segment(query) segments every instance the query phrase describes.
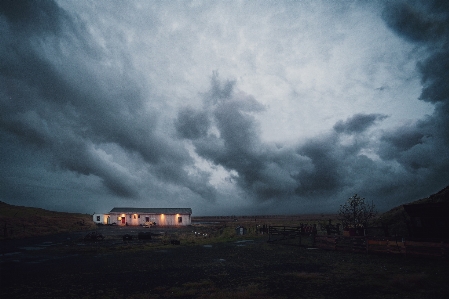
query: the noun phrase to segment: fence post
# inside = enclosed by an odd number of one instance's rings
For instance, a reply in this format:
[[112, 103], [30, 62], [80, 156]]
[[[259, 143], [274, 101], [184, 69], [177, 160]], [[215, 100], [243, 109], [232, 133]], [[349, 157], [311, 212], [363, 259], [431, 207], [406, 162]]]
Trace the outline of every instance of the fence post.
[[444, 252], [445, 254], [444, 249], [444, 241], [441, 241], [441, 257], [444, 257]]
[[271, 242], [271, 226], [268, 226], [268, 232], [269, 238], [268, 242]]

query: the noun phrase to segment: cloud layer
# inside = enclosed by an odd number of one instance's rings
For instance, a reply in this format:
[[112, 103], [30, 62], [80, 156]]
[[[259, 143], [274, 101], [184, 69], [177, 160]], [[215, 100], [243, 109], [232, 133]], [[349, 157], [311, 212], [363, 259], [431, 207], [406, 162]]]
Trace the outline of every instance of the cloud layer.
[[[344, 199], [357, 192], [384, 209], [429, 195], [446, 186], [449, 181], [448, 85], [449, 63], [449, 8], [444, 2], [380, 2], [374, 5], [358, 3], [352, 6], [323, 3], [316, 5], [307, 2], [258, 5], [252, 2], [182, 3], [175, 4], [131, 2], [126, 5], [119, 2], [105, 3], [6, 1], [0, 5], [0, 72], [1, 200], [12, 203], [86, 212], [105, 210], [118, 205], [171, 207], [188, 206], [199, 214], [333, 212]], [[370, 42], [371, 48], [359, 48], [362, 42]], [[350, 26], [351, 22], [360, 25], [358, 31]]]

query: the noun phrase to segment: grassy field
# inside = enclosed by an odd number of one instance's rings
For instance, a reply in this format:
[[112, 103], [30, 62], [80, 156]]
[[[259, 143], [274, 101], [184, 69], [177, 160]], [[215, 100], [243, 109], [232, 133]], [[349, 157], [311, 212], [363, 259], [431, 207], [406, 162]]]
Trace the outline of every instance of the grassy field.
[[[243, 236], [236, 235], [234, 226], [228, 222], [219, 224], [200, 224], [180, 229], [172, 229], [161, 235], [162, 228], [153, 231], [159, 235], [148, 241], [135, 240], [124, 242], [120, 233], [135, 232], [131, 227], [118, 231], [118, 227], [104, 227], [98, 230], [106, 237], [102, 242], [86, 242], [81, 239], [74, 239], [36, 251], [30, 251], [22, 258], [2, 264], [2, 293], [9, 298], [221, 298], [433, 298], [448, 298], [449, 288], [447, 283], [449, 271], [444, 260], [409, 258], [393, 255], [377, 255], [330, 251], [267, 243], [267, 236], [251, 232]], [[180, 245], [171, 245], [173, 239], [180, 240]], [[136, 232], [152, 230], [141, 228]], [[238, 226], [244, 224], [237, 221]]]
[[43, 209], [10, 205], [0, 201], [0, 240], [5, 239], [15, 239], [38, 236], [74, 231], [87, 230], [94, 229], [95, 227], [91, 215], [85, 214], [68, 213], [48, 211]]
[[[373, 254], [333, 251], [311, 248], [304, 239], [303, 247], [267, 242], [268, 234], [262, 234], [260, 228], [269, 225], [297, 226], [301, 224], [317, 225], [318, 234], [326, 234], [321, 228], [330, 221], [337, 223], [336, 215], [304, 215], [192, 217], [192, 226], [179, 228], [159, 227], [150, 228], [134, 227], [94, 226], [90, 215], [51, 212], [40, 209], [16, 207], [0, 203], [0, 223], [5, 223], [7, 230], [3, 237], [0, 264], [1, 295], [8, 298], [251, 298], [449, 298], [449, 269], [444, 258], [420, 258], [389, 254]], [[103, 241], [84, 241], [83, 236], [94, 229], [105, 237]], [[27, 243], [19, 238], [46, 235], [44, 244]], [[383, 216], [392, 223], [402, 221], [398, 211]], [[137, 240], [138, 232], [154, 232], [152, 240]], [[53, 233], [67, 232], [63, 240], [48, 241]], [[245, 226], [246, 235], [238, 235], [235, 228]], [[122, 241], [123, 234], [132, 234], [133, 240]], [[45, 237], [28, 239], [36, 243]], [[173, 240], [179, 241], [179, 245], [173, 245]], [[14, 247], [15, 242], [22, 244]]]

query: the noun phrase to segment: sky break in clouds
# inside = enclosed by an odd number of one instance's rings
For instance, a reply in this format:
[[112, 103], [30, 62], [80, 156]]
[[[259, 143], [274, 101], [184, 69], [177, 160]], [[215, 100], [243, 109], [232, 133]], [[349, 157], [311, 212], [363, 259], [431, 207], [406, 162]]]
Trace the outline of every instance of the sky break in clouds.
[[437, 192], [449, 184], [449, 83], [449, 5], [444, 1], [230, 1], [1, 1], [0, 6], [0, 200], [13, 204], [35, 206], [55, 210], [91, 213], [108, 211], [115, 206], [158, 207], [191, 207], [195, 215], [333, 212], [351, 195], [357, 192], [384, 210]]

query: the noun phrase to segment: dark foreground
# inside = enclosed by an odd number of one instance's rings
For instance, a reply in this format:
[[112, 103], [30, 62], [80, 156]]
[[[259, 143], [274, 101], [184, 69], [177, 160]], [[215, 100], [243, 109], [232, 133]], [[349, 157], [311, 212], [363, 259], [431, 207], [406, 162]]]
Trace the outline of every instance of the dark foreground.
[[267, 238], [232, 238], [225, 242], [215, 243], [211, 240], [203, 239], [188, 244], [172, 245], [157, 238], [147, 241], [123, 242], [119, 236], [121, 232], [116, 229], [104, 241], [95, 243], [82, 242], [79, 235], [59, 236], [56, 241], [32, 240], [38, 247], [25, 241], [4, 246], [0, 262], [1, 298], [346, 298], [449, 298], [449, 271], [445, 260], [419, 259], [385, 255], [381, 256], [328, 251], [265, 243]]

